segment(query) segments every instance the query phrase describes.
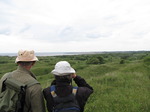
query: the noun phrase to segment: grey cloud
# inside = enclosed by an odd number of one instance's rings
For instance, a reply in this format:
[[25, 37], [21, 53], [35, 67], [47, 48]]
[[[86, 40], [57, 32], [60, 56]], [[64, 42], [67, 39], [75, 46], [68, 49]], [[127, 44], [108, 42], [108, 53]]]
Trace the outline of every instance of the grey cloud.
[[[91, 39], [101, 38], [105, 38], [110, 36], [112, 34], [108, 32], [102, 33], [87, 33], [90, 32], [93, 28], [88, 29], [84, 30], [78, 29], [76, 27], [70, 26], [64, 26], [66, 27], [59, 26], [55, 27], [51, 26], [50, 27], [46, 26], [42, 26], [38, 27], [40, 26], [35, 27], [31, 26], [33, 27], [29, 30], [34, 30], [34, 32], [32, 31], [36, 39], [38, 39], [42, 41], [51, 42], [64, 42], [77, 41], [75, 42], [80, 41], [91, 41]], [[39, 32], [41, 33], [38, 33]]]
[[[72, 39], [69, 37], [72, 37], [74, 35], [75, 37], [74, 33], [75, 35], [75, 32], [73, 28], [72, 27], [68, 27], [68, 26], [60, 30], [58, 34], [58, 38], [61, 40], [66, 40], [64, 41], [68, 40]], [[73, 39], [74, 39], [76, 38], [71, 38]]]
[[105, 38], [110, 36], [111, 34], [111, 32], [107, 33], [90, 33], [86, 35], [88, 38], [93, 38], [91, 39], [100, 38]]
[[1, 29], [0, 32], [0, 34], [9, 35], [11, 32], [11, 30], [9, 29]]
[[142, 38], [150, 32], [148, 31], [139, 31], [141, 32], [132, 33], [134, 34], [136, 38]]
[[30, 29], [31, 27], [31, 25], [26, 25], [26, 26], [22, 28], [19, 32], [20, 33], [22, 33]]
[[87, 37], [90, 38], [98, 38], [102, 36], [99, 34], [87, 34]]
[[12, 0], [0, 0], [0, 2], [7, 4], [12, 4]]
[[65, 35], [64, 36], [69, 34], [73, 32], [73, 28], [71, 27], [65, 27], [63, 30], [62, 28], [61, 35]]
[[85, 35], [89, 38], [96, 38], [103, 37], [103, 35], [99, 34], [94, 34], [93, 33]]
[[78, 41], [84, 41], [89, 37], [86, 37], [86, 33], [81, 31], [77, 31], [74, 27], [70, 26], [53, 26], [41, 25], [43, 26], [39, 25], [32, 25], [26, 33], [29, 32], [33, 34], [34, 36], [33, 38], [37, 40], [48, 42], [55, 42], [55, 43], [59, 42], [63, 42]]
[[103, 17], [104, 20], [109, 20], [114, 19], [118, 16], [114, 15], [110, 15], [110, 16]]
[[12, 19], [14, 17], [8, 14], [8, 16], [6, 13], [0, 12], [0, 24], [2, 28], [2, 25], [6, 25], [5, 26], [10, 24], [11, 22], [10, 17]]

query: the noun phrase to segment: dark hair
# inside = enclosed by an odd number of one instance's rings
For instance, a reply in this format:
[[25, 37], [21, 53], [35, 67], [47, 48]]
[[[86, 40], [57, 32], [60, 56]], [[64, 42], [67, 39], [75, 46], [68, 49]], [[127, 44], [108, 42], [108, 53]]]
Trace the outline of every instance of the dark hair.
[[18, 61], [20, 62], [16, 62], [22, 66], [29, 66], [35, 63], [35, 61], [26, 61], [28, 62], [22, 61]]
[[55, 79], [58, 80], [71, 80], [72, 78], [71, 79], [71, 74], [68, 74], [70, 75], [60, 76], [55, 75]]

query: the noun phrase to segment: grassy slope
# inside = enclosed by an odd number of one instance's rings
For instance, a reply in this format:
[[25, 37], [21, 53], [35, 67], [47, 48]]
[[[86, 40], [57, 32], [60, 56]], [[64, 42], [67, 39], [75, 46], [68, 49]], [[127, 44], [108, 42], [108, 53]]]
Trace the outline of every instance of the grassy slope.
[[88, 101], [88, 102], [85, 109], [86, 112], [129, 112], [149, 112], [150, 108], [150, 74], [149, 76], [150, 69], [143, 66], [144, 65], [140, 62], [133, 62], [135, 63], [130, 63], [122, 65], [121, 66], [117, 64], [111, 64], [96, 66], [90, 67], [90, 71], [92, 72], [88, 72], [88, 67], [87, 70], [85, 74], [86, 76], [85, 76], [88, 82], [93, 86], [95, 91]]
[[[123, 64], [117, 64], [120, 62], [113, 62], [100, 65], [88, 65], [83, 61], [75, 61], [67, 59], [69, 58], [64, 59], [60, 58], [53, 59], [50, 57], [44, 57], [46, 58], [41, 57], [40, 61], [36, 64], [32, 70], [37, 76], [38, 79], [41, 83], [43, 88], [44, 88], [50, 85], [51, 81], [53, 80], [53, 76], [49, 73], [53, 68], [55, 63], [60, 60], [68, 60], [73, 66], [77, 71], [77, 75], [79, 75], [86, 79], [87, 82], [94, 88], [94, 92], [88, 100], [88, 101], [85, 107], [85, 112], [149, 112], [150, 108], [150, 73], [150, 66], [143, 64], [143, 61], [131, 61], [127, 63]], [[16, 69], [16, 64], [14, 64], [14, 58], [12, 58], [10, 62], [8, 60], [9, 58], [6, 57], [0, 60], [4, 61], [9, 63], [2, 63], [0, 66], [0, 77], [5, 73], [13, 70]]]
[[[150, 73], [150, 69], [143, 65], [143, 63], [139, 61], [135, 62], [134, 62], [121, 65], [117, 63], [110, 64], [96, 65], [89, 65], [82, 69], [77, 71], [77, 74], [85, 78], [88, 83], [94, 88], [94, 92], [88, 100], [88, 101], [85, 107], [85, 112], [136, 112], [149, 112], [150, 108]], [[53, 79], [53, 75], [49, 74], [48, 75], [38, 76], [38, 79], [41, 83], [43, 87], [44, 88], [48, 86]]]

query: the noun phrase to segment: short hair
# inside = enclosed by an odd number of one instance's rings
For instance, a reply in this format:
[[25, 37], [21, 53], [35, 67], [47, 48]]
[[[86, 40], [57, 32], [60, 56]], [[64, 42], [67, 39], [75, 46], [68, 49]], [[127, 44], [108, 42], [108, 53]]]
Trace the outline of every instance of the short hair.
[[18, 61], [20, 62], [16, 62], [22, 66], [29, 66], [33, 64], [34, 63], [36, 62], [34, 61], [26, 61], [28, 62], [22, 61]]

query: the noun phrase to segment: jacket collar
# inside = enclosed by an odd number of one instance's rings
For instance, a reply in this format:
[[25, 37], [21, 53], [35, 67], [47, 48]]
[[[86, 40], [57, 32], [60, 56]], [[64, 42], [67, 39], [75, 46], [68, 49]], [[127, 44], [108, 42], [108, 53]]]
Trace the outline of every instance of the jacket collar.
[[18, 66], [17, 70], [20, 71], [24, 72], [31, 75], [32, 77], [36, 79], [35, 75], [30, 71], [26, 69], [21, 66]]

